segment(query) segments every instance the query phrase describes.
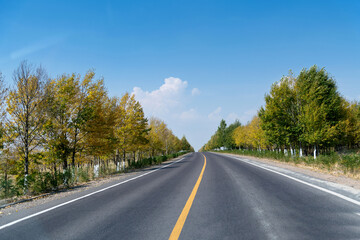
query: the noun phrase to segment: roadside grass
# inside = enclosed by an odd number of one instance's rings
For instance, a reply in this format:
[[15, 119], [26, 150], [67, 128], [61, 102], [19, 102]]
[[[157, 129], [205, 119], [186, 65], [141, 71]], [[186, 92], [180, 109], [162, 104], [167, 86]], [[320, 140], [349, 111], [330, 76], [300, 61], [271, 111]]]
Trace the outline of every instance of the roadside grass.
[[161, 163], [174, 158], [178, 157], [187, 153], [189, 152], [187, 151], [182, 151], [184, 152], [172, 153], [174, 154], [165, 155], [154, 157], [147, 158], [137, 161], [131, 161], [129, 167], [129, 169], [135, 169], [147, 167], [156, 164], [161, 164]]
[[114, 163], [102, 164], [96, 174], [94, 170], [94, 165], [87, 165], [80, 167], [69, 168], [67, 171], [60, 172], [60, 171], [55, 172], [45, 171], [46, 172], [35, 171], [28, 175], [27, 182], [28, 189], [24, 192], [24, 176], [9, 176], [5, 179], [2, 175], [0, 178], [0, 199], [4, 199], [7, 202], [13, 202], [21, 199], [46, 193], [55, 192], [77, 186], [96, 179], [134, 170], [148, 167], [152, 165], [156, 165], [168, 160], [178, 157], [187, 153], [187, 151], [175, 153], [172, 154], [147, 158], [136, 161], [130, 161], [128, 166], [123, 170], [116, 170], [116, 166]]
[[230, 153], [240, 155], [257, 157], [258, 158], [264, 158], [271, 159], [283, 162], [290, 162], [296, 164], [303, 164], [305, 165], [328, 170], [329, 171], [339, 171], [345, 174], [351, 174], [355, 176], [360, 176], [360, 154], [354, 151], [350, 152], [346, 152], [342, 153], [332, 152], [325, 154], [320, 155], [315, 159], [311, 156], [300, 157], [297, 155], [292, 156], [289, 154], [284, 154], [283, 152], [279, 152], [266, 150], [259, 151], [247, 150], [241, 150], [238, 149], [234, 150], [228, 150], [214, 151], [217, 152]]

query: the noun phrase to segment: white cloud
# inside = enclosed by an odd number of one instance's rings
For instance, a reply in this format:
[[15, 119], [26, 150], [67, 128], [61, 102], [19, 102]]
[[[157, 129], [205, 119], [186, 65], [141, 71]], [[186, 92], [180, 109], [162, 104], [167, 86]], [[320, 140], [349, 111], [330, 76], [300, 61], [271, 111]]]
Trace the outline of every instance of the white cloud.
[[193, 109], [191, 109], [187, 111], [182, 112], [180, 115], [180, 119], [183, 120], [187, 121], [191, 120], [195, 120], [199, 118], [200, 118], [200, 116], [196, 110], [192, 108]]
[[217, 108], [212, 112], [208, 115], [208, 117], [210, 120], [217, 121], [221, 120], [221, 116], [220, 113], [222, 109], [223, 108], [219, 107]]
[[182, 99], [186, 88], [188, 83], [178, 78], [170, 77], [164, 80], [164, 84], [158, 89], [154, 90], [150, 92], [149, 91], [145, 91], [138, 87], [134, 87], [132, 94], [135, 94], [136, 99], [141, 103], [145, 112], [146, 113], [151, 116], [156, 116], [160, 117], [164, 114], [168, 113], [172, 110], [181, 106]]
[[193, 88], [191, 93], [193, 97], [194, 96], [195, 96], [200, 94], [200, 90], [197, 88]]
[[22, 48], [14, 51], [10, 53], [10, 58], [13, 59], [21, 58], [25, 56], [39, 51], [53, 46], [56, 45], [65, 39], [64, 37], [52, 37], [54, 38], [45, 39], [41, 41], [36, 43]]

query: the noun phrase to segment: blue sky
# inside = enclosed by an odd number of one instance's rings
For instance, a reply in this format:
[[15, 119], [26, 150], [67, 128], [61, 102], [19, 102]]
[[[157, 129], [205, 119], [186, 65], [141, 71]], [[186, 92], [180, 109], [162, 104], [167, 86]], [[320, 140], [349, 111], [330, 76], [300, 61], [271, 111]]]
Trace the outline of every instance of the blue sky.
[[35, 64], [42, 64], [52, 78], [64, 73], [84, 73], [89, 69], [94, 69], [99, 77], [103, 76], [110, 95], [120, 96], [125, 92], [135, 93], [137, 98], [143, 105], [146, 115], [160, 117], [180, 138], [184, 133], [195, 149], [200, 148], [214, 132], [223, 117], [229, 124], [237, 118], [243, 123], [248, 122], [264, 102], [264, 94], [268, 92], [272, 83], [278, 80], [291, 69], [297, 75], [302, 68], [308, 68], [315, 64], [326, 69], [336, 80], [341, 94], [349, 100], [360, 100], [360, 1], [168, 1], [10, 1], [0, 0], [0, 70], [5, 76], [7, 82], [12, 83], [12, 72], [24, 58]]

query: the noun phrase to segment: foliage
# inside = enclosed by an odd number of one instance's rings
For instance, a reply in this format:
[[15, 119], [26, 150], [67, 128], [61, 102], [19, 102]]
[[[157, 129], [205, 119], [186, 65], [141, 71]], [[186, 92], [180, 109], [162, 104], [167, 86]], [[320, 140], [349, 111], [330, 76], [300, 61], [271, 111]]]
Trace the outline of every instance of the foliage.
[[301, 158], [298, 156], [292, 157], [280, 151], [265, 150], [261, 151], [256, 151], [245, 149], [237, 149], [235, 150], [224, 150], [219, 152], [228, 153], [263, 158], [274, 159], [285, 162], [292, 162], [296, 164], [302, 163], [308, 165], [317, 166], [323, 168], [329, 169], [333, 169], [337, 168], [343, 172], [360, 173], [360, 155], [355, 153], [341, 153], [331, 152], [326, 154], [320, 155], [316, 160], [310, 156]]
[[125, 93], [121, 98], [115, 97], [109, 97], [103, 79], [95, 79], [95, 72], [90, 70], [83, 77], [75, 73], [61, 75], [55, 78], [48, 78], [43, 68], [34, 66], [23, 61], [14, 74], [14, 85], [9, 91], [5, 83], [0, 71], [0, 196], [8, 198], [20, 194], [34, 194], [52, 191], [70, 187], [93, 178], [100, 177], [120, 171], [120, 165], [123, 171], [127, 168], [147, 166], [156, 163], [160, 163], [177, 155], [179, 151], [185, 152], [194, 151], [184, 135], [180, 141], [161, 119], [152, 118], [149, 122], [145, 116], [141, 104], [135, 99], [135, 95]]
[[[360, 146], [360, 105], [357, 101], [349, 102], [339, 95], [335, 81], [324, 69], [314, 66], [309, 69], [303, 69], [298, 76], [294, 77], [291, 71], [288, 76], [284, 76], [281, 80], [272, 85], [269, 94], [265, 94], [265, 106], [261, 107], [257, 115], [250, 122], [243, 126], [237, 126], [232, 132], [232, 139], [241, 153], [261, 157], [269, 157], [285, 161], [302, 162], [309, 164], [318, 164], [325, 167], [330, 168], [337, 164], [348, 170], [355, 171], [359, 166], [359, 155], [341, 154], [348, 149], [358, 150]], [[202, 151], [216, 150], [223, 146], [230, 150], [232, 145], [224, 145], [223, 136], [225, 122], [221, 121], [217, 131], [213, 134], [208, 142], [202, 147]]]

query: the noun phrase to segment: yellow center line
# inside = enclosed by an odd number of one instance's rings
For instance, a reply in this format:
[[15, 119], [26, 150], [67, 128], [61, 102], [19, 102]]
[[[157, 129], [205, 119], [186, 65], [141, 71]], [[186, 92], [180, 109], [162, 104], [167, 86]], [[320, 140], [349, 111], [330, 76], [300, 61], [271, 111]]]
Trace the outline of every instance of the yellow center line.
[[206, 158], [204, 154], [202, 154], [204, 158], [204, 164], [198, 179], [186, 203], [177, 221], [169, 238], [169, 240], [176, 240], [178, 239], [180, 235], [185, 222], [193, 202], [195, 197], [201, 181], [203, 176], [204, 171], [206, 166]]

